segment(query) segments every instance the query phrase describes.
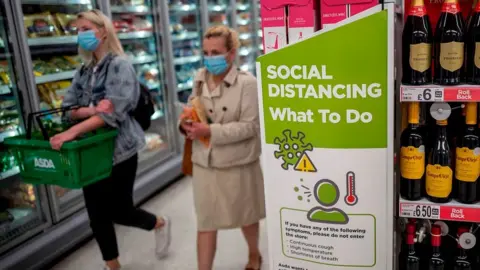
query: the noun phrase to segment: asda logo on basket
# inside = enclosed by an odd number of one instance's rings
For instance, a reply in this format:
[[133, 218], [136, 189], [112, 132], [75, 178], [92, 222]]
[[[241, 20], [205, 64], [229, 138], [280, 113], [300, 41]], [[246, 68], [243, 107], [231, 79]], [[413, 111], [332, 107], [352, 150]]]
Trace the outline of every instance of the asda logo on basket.
[[34, 158], [34, 166], [35, 168], [50, 169], [55, 169], [55, 167], [53, 162], [51, 159], [39, 158]]

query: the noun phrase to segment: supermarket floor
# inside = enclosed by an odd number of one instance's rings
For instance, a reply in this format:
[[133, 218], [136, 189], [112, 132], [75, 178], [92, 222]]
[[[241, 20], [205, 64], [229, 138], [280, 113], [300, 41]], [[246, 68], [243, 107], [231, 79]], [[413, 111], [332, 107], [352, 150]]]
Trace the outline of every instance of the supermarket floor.
[[[122, 270], [196, 270], [196, 239], [195, 220], [193, 204], [191, 178], [183, 178], [144, 204], [142, 208], [155, 213], [168, 215], [172, 220], [172, 242], [170, 256], [163, 260], [157, 260], [153, 254], [154, 241], [152, 233], [121, 226], [116, 227], [120, 253], [120, 259], [123, 266]], [[240, 230], [220, 231], [219, 235], [214, 270], [243, 270], [247, 259], [247, 248]], [[103, 265], [96, 242], [92, 240], [72, 253], [51, 269], [55, 270], [101, 270]], [[268, 258], [265, 223], [261, 223], [261, 250], [264, 258]], [[269, 269], [265, 263], [261, 269]]]

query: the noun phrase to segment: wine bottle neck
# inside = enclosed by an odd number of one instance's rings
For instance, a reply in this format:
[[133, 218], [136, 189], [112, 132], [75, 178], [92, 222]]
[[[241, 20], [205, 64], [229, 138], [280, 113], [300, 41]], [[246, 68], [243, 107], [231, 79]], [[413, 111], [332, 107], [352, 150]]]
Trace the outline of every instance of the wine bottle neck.
[[425, 5], [424, 2], [424, 0], [414, 0], [411, 2], [411, 6], [414, 7], [421, 7]]
[[465, 114], [466, 124], [469, 125], [476, 125], [477, 123], [477, 107], [478, 107], [476, 102], [470, 102], [465, 105]]

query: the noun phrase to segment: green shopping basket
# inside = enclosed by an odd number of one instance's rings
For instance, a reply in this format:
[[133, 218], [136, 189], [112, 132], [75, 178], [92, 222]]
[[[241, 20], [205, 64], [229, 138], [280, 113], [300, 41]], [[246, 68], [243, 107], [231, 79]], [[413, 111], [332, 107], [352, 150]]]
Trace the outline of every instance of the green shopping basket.
[[[4, 143], [16, 159], [20, 169], [20, 175], [25, 182], [33, 184], [38, 184], [57, 185], [65, 188], [74, 189], [78, 189], [108, 177], [111, 173], [113, 163], [114, 143], [118, 131], [112, 129], [102, 128], [81, 137], [73, 141], [64, 143], [60, 151], [52, 150], [49, 140], [50, 135], [42, 123], [41, 118], [50, 114], [62, 112], [73, 109], [75, 107], [64, 107], [62, 108], [28, 114], [26, 134], [5, 139]], [[34, 117], [41, 132], [32, 132], [32, 125]]]

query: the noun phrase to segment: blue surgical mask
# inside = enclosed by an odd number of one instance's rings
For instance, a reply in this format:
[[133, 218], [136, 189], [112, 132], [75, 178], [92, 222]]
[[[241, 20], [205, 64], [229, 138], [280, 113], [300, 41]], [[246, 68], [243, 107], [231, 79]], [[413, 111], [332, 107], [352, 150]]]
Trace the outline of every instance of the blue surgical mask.
[[85, 50], [90, 52], [94, 51], [98, 48], [100, 41], [95, 35], [95, 31], [93, 30], [87, 30], [89, 31], [84, 31], [78, 32], [78, 43], [81, 48]]
[[211, 74], [215, 75], [219, 75], [225, 72], [228, 68], [228, 63], [226, 59], [226, 55], [219, 55], [217, 56], [205, 56], [204, 59], [204, 64], [206, 68]]

